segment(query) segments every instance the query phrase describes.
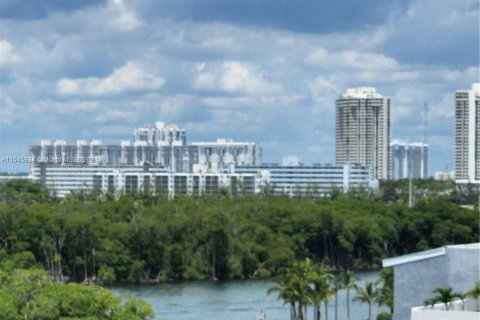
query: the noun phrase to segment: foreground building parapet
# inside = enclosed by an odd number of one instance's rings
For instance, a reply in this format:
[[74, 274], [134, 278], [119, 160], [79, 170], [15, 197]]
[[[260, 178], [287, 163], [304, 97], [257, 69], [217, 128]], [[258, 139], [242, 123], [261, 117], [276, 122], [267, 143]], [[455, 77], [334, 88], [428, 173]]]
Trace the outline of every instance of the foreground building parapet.
[[[394, 267], [394, 320], [408, 320], [411, 316], [412, 308], [423, 305], [426, 300], [431, 298], [436, 294], [432, 292], [437, 288], [452, 288], [456, 292], [465, 292], [471, 289], [480, 278], [480, 243], [457, 245], [450, 245], [434, 249], [383, 260], [383, 267]], [[417, 320], [430, 319], [450, 319], [452, 318], [416, 318]], [[426, 316], [431, 315], [426, 313], [421, 313]], [[415, 309], [415, 313], [420, 310]]]
[[449, 310], [446, 310], [446, 306], [442, 303], [436, 304], [432, 307], [428, 306], [423, 306], [415, 307], [411, 309], [411, 320], [476, 320], [480, 319], [479, 307], [479, 303], [478, 299], [468, 298], [463, 301], [461, 300], [457, 300], [451, 303]]

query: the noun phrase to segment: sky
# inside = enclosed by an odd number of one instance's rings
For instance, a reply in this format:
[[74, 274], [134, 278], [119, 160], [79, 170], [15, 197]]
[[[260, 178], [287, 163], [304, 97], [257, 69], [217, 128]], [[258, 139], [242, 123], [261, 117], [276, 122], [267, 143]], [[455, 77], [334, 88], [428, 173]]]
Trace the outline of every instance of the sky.
[[[283, 155], [298, 155], [304, 163], [333, 163], [335, 159], [335, 99], [348, 88], [370, 86], [391, 99], [392, 138], [413, 141], [424, 141], [424, 102], [428, 104], [427, 123], [427, 141], [430, 146], [430, 175], [436, 171], [453, 170], [454, 154], [454, 95], [456, 90], [469, 89], [474, 82], [479, 82], [479, 0], [372, 0], [368, 1], [268, 0], [143, 0], [73, 1], [51, 0], [0, 0], [0, 158], [28, 156], [28, 145], [39, 144], [41, 139], [65, 139], [73, 144], [78, 139], [100, 139], [106, 144], [132, 138], [133, 129], [159, 120], [186, 128], [189, 141], [213, 140], [217, 138], [231, 138], [241, 141], [256, 141], [262, 145], [264, 162], [281, 162]], [[28, 165], [0, 162], [0, 171], [28, 171]]]

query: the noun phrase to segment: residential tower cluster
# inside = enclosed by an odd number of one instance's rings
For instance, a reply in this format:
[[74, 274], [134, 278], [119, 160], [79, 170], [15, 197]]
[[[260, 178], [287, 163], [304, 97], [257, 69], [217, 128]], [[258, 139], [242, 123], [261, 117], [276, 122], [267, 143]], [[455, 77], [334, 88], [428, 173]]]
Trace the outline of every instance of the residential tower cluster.
[[[154, 125], [134, 129], [132, 140], [124, 140], [117, 144], [103, 144], [101, 140], [79, 140], [73, 145], [64, 140], [42, 140], [39, 145], [30, 146], [29, 151], [31, 157], [30, 177], [43, 183], [60, 197], [83, 190], [119, 195], [126, 192], [150, 192], [171, 197], [226, 192], [232, 194], [253, 194], [268, 193], [274, 195], [296, 196], [301, 195], [321, 196], [331, 193], [335, 188], [344, 192], [354, 189], [370, 189], [378, 186], [378, 180], [389, 179], [418, 178], [424, 179], [428, 177], [428, 143], [391, 140], [391, 99], [383, 96], [372, 87], [360, 87], [347, 90], [336, 99], [335, 165], [325, 165], [319, 164], [303, 165], [296, 156], [285, 157], [282, 164], [263, 163], [261, 145], [255, 142], [240, 142], [229, 139], [188, 143], [185, 129], [159, 122]], [[480, 182], [480, 111], [479, 107], [480, 84], [474, 84], [471, 90], [457, 91], [455, 113], [455, 180], [460, 183]], [[71, 161], [67, 159], [82, 159], [82, 161]]]

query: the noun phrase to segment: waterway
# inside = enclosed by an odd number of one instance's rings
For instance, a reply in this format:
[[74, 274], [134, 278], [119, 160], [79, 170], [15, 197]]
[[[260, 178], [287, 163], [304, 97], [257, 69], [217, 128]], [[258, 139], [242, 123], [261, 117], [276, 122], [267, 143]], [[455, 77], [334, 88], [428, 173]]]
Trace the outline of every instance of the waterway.
[[[289, 320], [290, 311], [288, 306], [283, 305], [283, 301], [278, 299], [275, 293], [268, 295], [267, 290], [276, 284], [269, 280], [235, 280], [222, 282], [201, 281], [170, 283], [151, 285], [112, 286], [107, 288], [119, 295], [124, 294], [142, 299], [152, 305], [157, 317], [170, 320], [255, 320], [257, 312], [261, 310], [265, 312], [267, 320]], [[351, 320], [363, 320], [368, 318], [368, 305], [352, 301], [350, 305], [351, 315]], [[346, 290], [341, 290], [338, 295], [338, 320], [347, 320], [346, 301]], [[356, 273], [357, 285], [362, 285], [367, 281], [376, 281], [379, 273], [373, 272]], [[333, 298], [328, 307], [328, 316], [330, 320], [334, 319], [334, 302]], [[379, 312], [388, 311], [385, 307], [379, 308], [375, 304], [372, 308], [372, 320]], [[313, 319], [313, 308], [309, 309], [308, 319]], [[322, 319], [325, 319], [324, 311], [322, 307]], [[351, 297], [355, 296], [355, 292], [351, 292]]]

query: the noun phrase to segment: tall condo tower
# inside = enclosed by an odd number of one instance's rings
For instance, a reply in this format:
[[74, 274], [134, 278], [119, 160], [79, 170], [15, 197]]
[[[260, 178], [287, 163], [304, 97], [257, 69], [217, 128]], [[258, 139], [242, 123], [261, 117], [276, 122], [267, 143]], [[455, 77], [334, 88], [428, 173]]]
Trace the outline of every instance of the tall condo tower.
[[392, 178], [394, 179], [417, 178], [424, 179], [428, 178], [428, 144], [417, 142], [410, 143], [405, 141], [398, 140], [394, 140], [391, 142], [392, 162]]
[[336, 101], [336, 163], [340, 165], [358, 163], [356, 164], [366, 165], [371, 167], [374, 179], [390, 179], [391, 166], [390, 161], [391, 157], [390, 142], [391, 133], [390, 118], [390, 98], [384, 97], [376, 92], [375, 88], [369, 87], [362, 87], [358, 88], [348, 89]]
[[474, 83], [471, 90], [462, 90], [456, 91], [455, 100], [456, 103], [455, 108], [455, 179], [457, 183], [480, 183], [480, 93], [480, 83]]

